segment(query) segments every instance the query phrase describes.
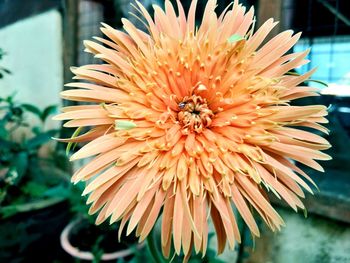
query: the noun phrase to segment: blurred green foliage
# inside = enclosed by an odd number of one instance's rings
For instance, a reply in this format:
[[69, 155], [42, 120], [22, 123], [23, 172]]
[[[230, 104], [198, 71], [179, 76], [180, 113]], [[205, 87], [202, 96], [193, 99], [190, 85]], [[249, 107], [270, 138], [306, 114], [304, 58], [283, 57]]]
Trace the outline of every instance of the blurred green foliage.
[[[64, 201], [69, 197], [68, 160], [64, 152], [56, 149], [53, 144], [52, 137], [58, 135], [58, 129], [48, 129], [48, 119], [58, 111], [57, 106], [49, 106], [44, 109], [40, 109], [36, 105], [20, 102], [15, 99], [14, 95], [0, 97], [0, 223], [0, 262], [26, 262], [41, 250], [43, 245], [47, 246], [46, 253], [41, 256], [46, 257], [56, 250], [55, 245], [60, 229], [67, 219], [68, 214], [65, 210], [67, 205]], [[0, 62], [0, 79], [4, 78], [12, 72], [2, 66]], [[5, 54], [0, 48], [0, 61]]]
[[[39, 154], [41, 149], [50, 142], [52, 137], [58, 135], [58, 130], [54, 129], [45, 129], [45, 124], [48, 117], [57, 111], [56, 106], [50, 106], [42, 110], [31, 104], [20, 103], [14, 100], [14, 96], [10, 96], [5, 98], [0, 98], [0, 204], [1, 206], [0, 213], [2, 217], [8, 217], [18, 212], [23, 212], [41, 208], [60, 201], [65, 197], [63, 193], [67, 188], [65, 185], [68, 177], [65, 171], [67, 164], [66, 158], [64, 152], [55, 151], [54, 149], [48, 149], [48, 153], [43, 156]], [[33, 115], [39, 120], [37, 125], [33, 125], [29, 118], [34, 118], [28, 115]]]
[[[16, 101], [14, 94], [7, 97], [0, 97], [0, 218], [4, 218], [9, 217], [19, 212], [26, 212], [35, 209], [43, 208], [59, 202], [68, 196], [67, 186], [68, 176], [66, 173], [68, 162], [64, 153], [49, 147], [44, 155], [39, 153], [42, 148], [50, 143], [52, 137], [58, 134], [58, 129], [45, 129], [46, 123], [49, 117], [53, 114], [57, 112], [57, 106], [49, 106], [42, 110], [36, 106], [31, 104]], [[10, 71], [0, 66], [0, 78], [4, 78], [4, 74], [9, 74]], [[0, 48], [0, 60], [5, 54]]]

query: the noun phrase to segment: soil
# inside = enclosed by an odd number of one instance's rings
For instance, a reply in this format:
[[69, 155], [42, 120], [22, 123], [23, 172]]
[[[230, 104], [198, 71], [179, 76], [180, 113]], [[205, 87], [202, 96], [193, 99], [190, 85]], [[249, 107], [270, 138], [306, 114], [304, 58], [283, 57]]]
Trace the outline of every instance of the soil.
[[137, 240], [132, 233], [128, 236], [122, 236], [120, 242], [118, 242], [118, 230], [117, 226], [103, 225], [98, 226], [91, 224], [86, 221], [82, 221], [72, 229], [70, 236], [70, 241], [72, 245], [78, 248], [82, 251], [93, 251], [98, 244], [98, 248], [103, 250], [104, 253], [110, 253], [126, 249], [132, 246], [137, 243]]

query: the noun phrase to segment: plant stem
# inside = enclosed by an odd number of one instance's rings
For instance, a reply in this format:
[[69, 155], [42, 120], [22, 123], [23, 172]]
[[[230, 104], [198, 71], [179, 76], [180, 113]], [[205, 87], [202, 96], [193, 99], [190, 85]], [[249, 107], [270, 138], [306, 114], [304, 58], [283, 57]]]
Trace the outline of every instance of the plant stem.
[[159, 263], [163, 263], [164, 261], [162, 257], [158, 252], [154, 239], [153, 233], [154, 233], [153, 229], [149, 234], [147, 238], [147, 241], [150, 253], [153, 258], [154, 262]]

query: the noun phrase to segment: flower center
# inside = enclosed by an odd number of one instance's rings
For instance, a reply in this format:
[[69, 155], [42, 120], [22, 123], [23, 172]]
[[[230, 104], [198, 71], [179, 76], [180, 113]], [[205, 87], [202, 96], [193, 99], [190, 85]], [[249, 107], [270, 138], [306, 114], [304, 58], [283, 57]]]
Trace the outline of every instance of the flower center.
[[178, 117], [179, 122], [183, 124], [183, 132], [187, 134], [190, 130], [198, 133], [202, 132], [202, 130], [210, 125], [212, 121], [213, 113], [209, 108], [206, 100], [201, 97], [196, 95], [186, 96], [178, 105], [179, 108]]

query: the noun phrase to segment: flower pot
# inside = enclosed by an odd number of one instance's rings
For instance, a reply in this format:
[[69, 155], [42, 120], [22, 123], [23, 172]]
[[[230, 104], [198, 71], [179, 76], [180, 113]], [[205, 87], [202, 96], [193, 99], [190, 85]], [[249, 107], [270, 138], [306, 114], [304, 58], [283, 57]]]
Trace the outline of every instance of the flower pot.
[[[79, 225], [84, 223], [82, 219], [77, 219], [77, 220], [70, 222], [63, 230], [60, 237], [60, 242], [63, 249], [74, 258], [82, 260], [93, 260], [95, 255], [90, 251], [86, 251], [80, 249], [76, 244], [72, 244], [72, 239], [71, 241], [72, 233], [75, 228], [79, 227]], [[130, 248], [126, 248], [118, 250], [114, 252], [106, 252], [101, 256], [101, 260], [105, 261], [114, 260], [127, 257], [133, 254], [135, 250]], [[145, 243], [141, 243], [136, 246], [136, 249], [140, 250], [144, 247]], [[115, 239], [117, 239], [115, 232]]]

